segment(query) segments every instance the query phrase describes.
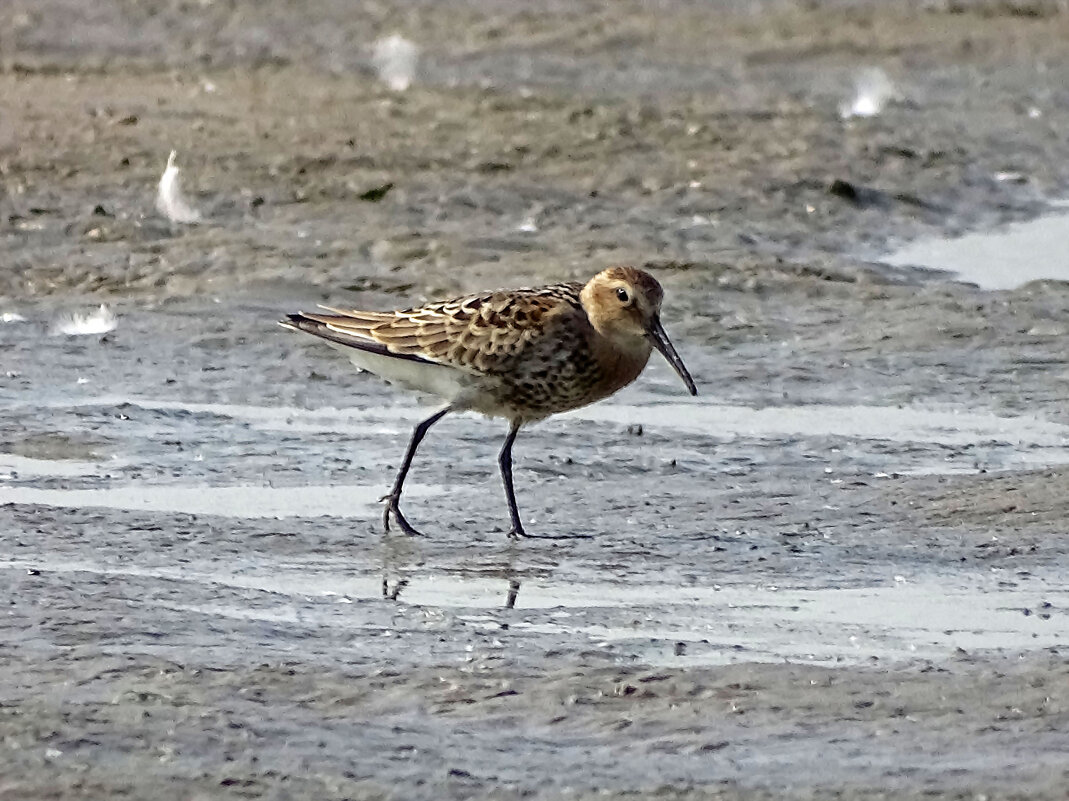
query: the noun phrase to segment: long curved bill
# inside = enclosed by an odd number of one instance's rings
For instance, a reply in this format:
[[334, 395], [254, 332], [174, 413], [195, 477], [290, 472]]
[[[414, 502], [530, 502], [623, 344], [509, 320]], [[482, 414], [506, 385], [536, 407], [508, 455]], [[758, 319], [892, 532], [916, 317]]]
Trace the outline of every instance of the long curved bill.
[[658, 317], [654, 317], [649, 325], [648, 336], [652, 345], [661, 353], [681, 378], [692, 396], [697, 394], [697, 390], [692, 378], [668, 337]]

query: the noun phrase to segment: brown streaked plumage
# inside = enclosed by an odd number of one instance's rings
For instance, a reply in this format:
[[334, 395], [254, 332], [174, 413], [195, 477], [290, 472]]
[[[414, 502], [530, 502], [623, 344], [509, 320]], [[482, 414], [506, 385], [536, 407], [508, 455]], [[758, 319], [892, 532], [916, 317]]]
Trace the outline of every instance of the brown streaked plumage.
[[594, 276], [586, 285], [569, 282], [539, 288], [495, 291], [393, 312], [325, 309], [325, 313], [293, 313], [279, 324], [318, 336], [346, 353], [356, 366], [374, 373], [388, 381], [443, 397], [448, 405], [416, 427], [384, 511], [383, 526], [388, 531], [391, 513], [407, 534], [418, 534], [399, 510], [402, 486], [418, 446], [429, 428], [449, 411], [470, 410], [511, 421], [499, 459], [512, 525], [510, 537], [527, 536], [519, 519], [512, 480], [511, 449], [520, 426], [605, 398], [638, 378], [654, 348], [663, 354], [693, 394], [697, 394], [694, 383], [658, 320], [664, 291], [651, 275], [634, 267], [611, 267]]

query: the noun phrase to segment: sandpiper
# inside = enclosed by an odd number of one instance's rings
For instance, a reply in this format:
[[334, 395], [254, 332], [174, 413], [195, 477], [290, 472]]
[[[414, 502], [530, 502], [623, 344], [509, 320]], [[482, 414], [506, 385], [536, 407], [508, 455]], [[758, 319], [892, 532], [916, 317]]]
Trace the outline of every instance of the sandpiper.
[[536, 288], [498, 291], [432, 303], [417, 308], [384, 312], [324, 308], [326, 313], [295, 313], [280, 321], [281, 326], [314, 334], [345, 353], [355, 365], [395, 384], [442, 397], [447, 405], [416, 426], [390, 493], [384, 499], [383, 529], [389, 531], [391, 514], [405, 534], [419, 534], [398, 507], [403, 485], [418, 446], [430, 428], [449, 412], [468, 410], [506, 419], [511, 424], [498, 458], [511, 520], [510, 538], [528, 537], [518, 514], [512, 475], [512, 447], [521, 426], [606, 398], [637, 378], [655, 347], [678, 373], [692, 395], [697, 395], [695, 384], [659, 321], [663, 290], [651, 274], [633, 267], [615, 266], [598, 273], [588, 283], [568, 282]]

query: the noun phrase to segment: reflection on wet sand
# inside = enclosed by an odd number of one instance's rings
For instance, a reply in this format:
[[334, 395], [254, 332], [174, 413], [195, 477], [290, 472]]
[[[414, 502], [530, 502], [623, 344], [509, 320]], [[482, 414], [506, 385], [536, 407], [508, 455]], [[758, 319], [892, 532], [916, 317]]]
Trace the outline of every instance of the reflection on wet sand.
[[505, 608], [510, 609], [516, 608], [515, 607], [516, 602], [520, 587], [520, 582], [515, 579], [509, 580], [509, 590], [506, 599]]
[[[1042, 600], [1022, 608], [1021, 591], [982, 574], [950, 581], [945, 577], [901, 577], [882, 585], [839, 589], [756, 586], [701, 587], [659, 583], [561, 582], [530, 574], [530, 565], [502, 571], [500, 564], [474, 575], [448, 575], [431, 566], [410, 566], [400, 575], [353, 575], [336, 563], [332, 569], [312, 565], [264, 566], [234, 574], [192, 567], [156, 568], [38, 559], [0, 561], [0, 571], [32, 571], [39, 577], [83, 574], [161, 580], [185, 587], [199, 600], [176, 605], [164, 597], [142, 601], [199, 615], [350, 632], [403, 634], [408, 645], [452, 631], [442, 643], [463, 643], [476, 633], [508, 630], [514, 642], [583, 648], [611, 648], [615, 657], [666, 665], [726, 664], [740, 661], [787, 662], [833, 665], [944, 659], [960, 651], [1031, 651], [1062, 646], [1069, 588], [1064, 582], [1040, 581], [1029, 595]], [[241, 591], [227, 602], [225, 588]], [[394, 658], [406, 659], [404, 642]], [[400, 609], [386, 613], [383, 600]]]
[[[396, 579], [392, 588], [390, 588], [388, 577], [384, 576], [382, 580], [382, 594], [383, 598], [393, 601], [398, 601], [402, 592], [410, 584], [410, 579], [406, 578]], [[517, 579], [508, 579], [508, 586], [503, 606], [506, 609], [514, 609], [522, 582]]]
[[[381, 548], [382, 569], [381, 592], [382, 598], [392, 601], [402, 601], [402, 594], [414, 581], [417, 586], [427, 581], [435, 583], [438, 575], [436, 571], [421, 570], [416, 566], [421, 557], [417, 538], [386, 535], [382, 537]], [[500, 563], [488, 565], [475, 577], [458, 577], [458, 581], [474, 580], [485, 583], [488, 587], [500, 580], [507, 585], [502, 609], [515, 609], [521, 583], [521, 571], [516, 568], [516, 553], [509, 547]]]

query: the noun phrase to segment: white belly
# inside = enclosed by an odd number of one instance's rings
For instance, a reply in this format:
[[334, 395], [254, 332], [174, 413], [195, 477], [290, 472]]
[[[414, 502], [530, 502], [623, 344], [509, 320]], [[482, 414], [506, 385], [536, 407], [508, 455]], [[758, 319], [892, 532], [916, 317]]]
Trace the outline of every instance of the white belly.
[[473, 392], [473, 376], [451, 367], [378, 354], [331, 342], [331, 346], [345, 354], [356, 367], [374, 374], [391, 383], [437, 396], [462, 409], [468, 405], [464, 400]]

